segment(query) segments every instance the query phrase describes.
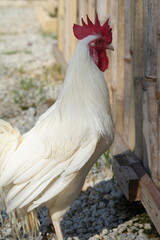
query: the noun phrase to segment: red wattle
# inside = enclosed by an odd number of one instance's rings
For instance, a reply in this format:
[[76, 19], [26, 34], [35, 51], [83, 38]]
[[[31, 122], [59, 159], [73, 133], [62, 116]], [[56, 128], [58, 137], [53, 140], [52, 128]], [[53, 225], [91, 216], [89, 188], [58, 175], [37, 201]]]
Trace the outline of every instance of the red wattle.
[[101, 51], [103, 52], [98, 53], [98, 68], [103, 72], [108, 68], [108, 64], [109, 62], [106, 52], [106, 50]]

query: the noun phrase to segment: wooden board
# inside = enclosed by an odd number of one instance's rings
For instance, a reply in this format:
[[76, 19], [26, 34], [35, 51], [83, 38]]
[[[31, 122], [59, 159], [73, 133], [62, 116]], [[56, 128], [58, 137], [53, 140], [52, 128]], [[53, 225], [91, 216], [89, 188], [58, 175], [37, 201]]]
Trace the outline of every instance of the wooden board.
[[133, 76], [133, 66], [132, 68], [133, 63], [132, 56], [133, 56], [132, 35], [132, 13], [133, 15], [132, 6], [133, 2], [130, 0], [125, 0], [124, 3], [124, 22], [125, 20], [124, 29], [124, 33], [126, 37], [124, 39], [124, 123], [123, 121], [124, 128], [123, 133], [123, 137], [128, 144], [128, 145], [132, 151], [133, 150], [135, 146], [135, 117], [134, 112], [135, 114], [134, 99]]
[[134, 165], [133, 163], [133, 168], [139, 177], [140, 179], [139, 185], [140, 189], [140, 199], [146, 210], [151, 219], [155, 226], [159, 234], [160, 234], [160, 192], [149, 176], [144, 169], [140, 163], [135, 163]]
[[126, 160], [122, 154], [120, 154], [113, 157], [113, 172], [117, 179], [120, 186], [124, 193], [124, 194], [129, 201], [135, 201], [140, 200], [139, 195], [139, 179], [137, 175], [134, 171], [132, 167], [128, 165], [127, 164]]
[[133, 53], [133, 73], [134, 89], [134, 93], [135, 113], [135, 150], [134, 150], [137, 156], [141, 159], [142, 159], [142, 145], [142, 115], [142, 92], [143, 72], [143, 68], [144, 58], [143, 53], [144, 55], [143, 47], [144, 43], [143, 22], [144, 17], [143, 14], [143, 9], [144, 1], [138, 0], [134, 1], [132, 1], [132, 12], [133, 10], [132, 19], [133, 35], [132, 39]]
[[153, 181], [152, 181], [150, 177], [142, 166], [139, 160], [135, 155], [135, 154], [130, 151], [128, 151], [121, 154], [114, 156], [113, 161], [113, 170], [118, 182], [122, 189], [125, 195], [129, 201], [140, 200], [144, 206], [146, 210], [157, 230], [159, 234], [160, 232], [160, 192]]
[[[150, 155], [147, 159], [151, 161], [148, 164], [150, 171], [152, 179], [156, 185], [160, 188], [160, 183], [158, 180], [158, 169], [157, 167], [159, 163], [158, 152], [159, 152], [158, 139], [158, 104], [156, 95], [157, 83], [157, 40], [158, 12], [158, 1], [149, 0], [147, 4], [148, 8], [145, 8], [145, 16], [147, 15], [146, 20], [145, 18], [146, 34], [145, 48], [146, 50], [146, 60], [144, 61], [145, 67], [145, 79], [144, 84], [145, 82], [145, 88], [147, 92], [148, 116], [148, 130], [149, 134], [148, 139], [149, 137], [149, 142], [148, 147], [151, 148], [147, 151]], [[146, 159], [143, 159], [144, 162]]]

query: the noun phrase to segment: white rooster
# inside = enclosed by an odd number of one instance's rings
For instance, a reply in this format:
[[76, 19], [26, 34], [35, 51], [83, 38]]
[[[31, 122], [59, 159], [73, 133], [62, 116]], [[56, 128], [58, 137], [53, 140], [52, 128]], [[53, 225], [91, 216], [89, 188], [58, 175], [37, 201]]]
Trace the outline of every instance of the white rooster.
[[73, 56], [68, 67], [63, 88], [55, 104], [46, 111], [39, 119], [33, 128], [23, 136], [7, 122], [0, 120], [0, 188], [8, 213], [21, 212], [21, 217], [29, 212], [33, 213], [34, 209], [40, 206], [47, 206], [49, 210], [56, 233], [59, 240], [63, 239], [60, 222], [65, 212], [77, 197], [84, 183], [86, 177], [90, 169], [100, 156], [109, 148], [113, 141], [114, 135], [114, 127], [112, 119], [107, 85], [102, 72], [106, 70], [108, 66], [108, 58], [106, 54], [106, 49], [114, 50], [111, 44], [112, 40], [112, 30], [108, 24], [108, 20], [101, 26], [97, 14], [94, 25], [87, 16], [87, 25], [82, 18], [82, 26], [75, 24], [73, 27], [75, 37], [80, 40], [77, 45]]

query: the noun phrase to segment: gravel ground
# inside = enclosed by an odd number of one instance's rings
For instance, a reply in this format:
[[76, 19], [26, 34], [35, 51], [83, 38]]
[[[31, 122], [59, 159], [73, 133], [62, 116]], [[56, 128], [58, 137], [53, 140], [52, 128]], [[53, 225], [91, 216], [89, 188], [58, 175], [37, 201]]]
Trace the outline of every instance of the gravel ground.
[[[30, 129], [34, 124], [36, 120], [49, 106], [53, 104], [57, 97], [61, 88], [63, 78], [60, 67], [55, 60], [53, 50], [53, 45], [56, 41], [54, 37], [42, 34], [39, 26], [35, 19], [34, 12], [34, 8], [8, 7], [0, 8], [0, 56], [1, 60], [0, 69], [0, 117], [8, 121], [12, 124], [20, 129], [22, 133]], [[160, 239], [143, 207], [139, 202], [129, 203], [124, 196], [112, 174], [110, 166], [109, 157], [102, 156], [91, 170], [86, 180], [85, 184], [79, 197], [73, 204], [68, 212], [66, 213], [62, 222], [62, 228], [64, 233], [65, 239], [70, 240], [97, 240], [99, 239], [104, 240], [156, 240]], [[41, 224], [40, 231], [35, 238], [31, 236], [23, 237], [20, 239], [42, 239], [42, 235], [44, 235], [43, 239], [54, 239], [53, 233], [50, 233], [51, 228], [46, 208], [38, 208], [38, 214]], [[0, 231], [0, 239], [13, 239], [10, 227], [7, 222]], [[6, 217], [5, 212], [2, 216]]]

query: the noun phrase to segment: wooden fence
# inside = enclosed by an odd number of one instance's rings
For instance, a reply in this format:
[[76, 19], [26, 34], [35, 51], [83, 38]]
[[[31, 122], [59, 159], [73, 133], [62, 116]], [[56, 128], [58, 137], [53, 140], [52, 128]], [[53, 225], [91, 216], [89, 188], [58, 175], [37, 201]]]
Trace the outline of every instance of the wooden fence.
[[[102, 23], [109, 17], [113, 32], [113, 40], [114, 52], [108, 52], [110, 63], [109, 68], [105, 74], [107, 82], [109, 86], [113, 117], [115, 122], [118, 139], [118, 144], [114, 143], [113, 152], [117, 152], [117, 148], [121, 145], [121, 141], [139, 158], [145, 170], [153, 181], [157, 191], [160, 187], [160, 96], [160, 0], [102, 0], [58, 0], [58, 48], [67, 63], [69, 62], [75, 48], [76, 40], [73, 34], [72, 29], [73, 23], [79, 23], [82, 17], [86, 20], [86, 13], [94, 21], [96, 10]], [[150, 201], [154, 201], [154, 194], [149, 193]], [[157, 222], [156, 227], [160, 233], [160, 224]], [[160, 212], [160, 204], [156, 211]], [[151, 216], [151, 217], [154, 222], [154, 216]], [[145, 204], [145, 208], [149, 211]], [[124, 150], [122, 146], [121, 151]]]
[[160, 19], [160, 2], [157, 0], [148, 0], [144, 1], [138, 0], [133, 1], [131, 0], [102, 0], [104, 1], [96, 0], [58, 0], [58, 48], [63, 55], [67, 63], [68, 63], [74, 51], [76, 43], [76, 39], [73, 35], [72, 29], [73, 23], [80, 23], [81, 18], [86, 18], [87, 13], [94, 22], [95, 14], [97, 10], [102, 23], [109, 15], [113, 33], [113, 45], [115, 49], [113, 53], [108, 52], [110, 60], [109, 68], [105, 74], [109, 86], [114, 119], [116, 126], [116, 130], [126, 144], [130, 149], [135, 151], [136, 155], [142, 160], [145, 167], [149, 172], [156, 185], [160, 188], [160, 151], [158, 151], [160, 147], [160, 108]]

